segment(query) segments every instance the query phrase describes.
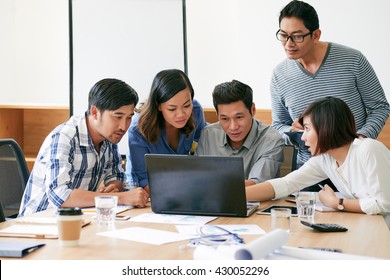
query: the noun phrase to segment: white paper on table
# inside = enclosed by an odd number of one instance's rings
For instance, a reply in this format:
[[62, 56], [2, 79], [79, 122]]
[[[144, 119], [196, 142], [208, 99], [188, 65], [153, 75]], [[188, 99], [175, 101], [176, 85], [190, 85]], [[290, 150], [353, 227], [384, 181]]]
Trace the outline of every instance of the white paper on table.
[[145, 213], [131, 218], [129, 221], [134, 222], [145, 222], [158, 223], [179, 224], [190, 224], [203, 225], [217, 218], [217, 217], [202, 216], [188, 215], [181, 215], [165, 214]]
[[[266, 232], [261, 228], [257, 225], [253, 224], [230, 224], [228, 225], [224, 224], [222, 225], [210, 225], [213, 226], [217, 226], [226, 230], [232, 233], [245, 235], [259, 234], [265, 234]], [[199, 225], [176, 225], [176, 227], [179, 233], [195, 236], [199, 236]]]
[[158, 245], [185, 240], [189, 239], [189, 237], [182, 234], [177, 233], [168, 231], [158, 230], [140, 227], [132, 227], [123, 229], [116, 230], [97, 233], [97, 235], [101, 235], [103, 236], [122, 239], [126, 240], [133, 241]]

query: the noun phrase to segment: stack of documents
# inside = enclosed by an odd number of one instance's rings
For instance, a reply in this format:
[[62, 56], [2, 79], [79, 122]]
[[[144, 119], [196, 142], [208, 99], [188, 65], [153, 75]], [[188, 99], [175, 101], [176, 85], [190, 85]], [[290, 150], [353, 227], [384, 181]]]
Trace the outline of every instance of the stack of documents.
[[[41, 238], [53, 239], [58, 238], [58, 228], [55, 217], [33, 217], [23, 217], [15, 219], [15, 223], [14, 224], [0, 230], [0, 237], [17, 237], [32, 238], [36, 238], [43, 239]], [[89, 219], [84, 219], [82, 225], [83, 227], [89, 224], [92, 221]]]

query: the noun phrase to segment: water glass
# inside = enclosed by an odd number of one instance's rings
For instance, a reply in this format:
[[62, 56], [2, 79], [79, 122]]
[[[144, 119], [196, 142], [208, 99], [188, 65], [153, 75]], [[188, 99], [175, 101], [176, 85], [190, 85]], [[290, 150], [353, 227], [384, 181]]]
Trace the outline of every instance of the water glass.
[[287, 231], [288, 233], [290, 230], [290, 223], [291, 213], [291, 209], [287, 208], [275, 208], [271, 209], [271, 229], [273, 230], [279, 228], [277, 229], [282, 229]]
[[118, 204], [118, 197], [116, 196], [96, 196], [95, 199], [95, 203], [97, 222], [100, 224], [107, 225], [109, 226], [114, 224], [115, 220], [117, 204]]
[[302, 191], [304, 192], [299, 192], [297, 198], [296, 196], [296, 201], [298, 213], [298, 216], [300, 220], [304, 220], [313, 223], [314, 221], [315, 210], [316, 204], [317, 193], [315, 192], [308, 192]]

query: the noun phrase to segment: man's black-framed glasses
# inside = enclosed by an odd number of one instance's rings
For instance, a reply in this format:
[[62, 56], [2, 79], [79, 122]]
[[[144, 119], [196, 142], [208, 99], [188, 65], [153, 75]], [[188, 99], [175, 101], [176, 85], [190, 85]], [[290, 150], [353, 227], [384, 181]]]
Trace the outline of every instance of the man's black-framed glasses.
[[279, 41], [283, 42], [287, 42], [290, 38], [292, 42], [297, 43], [301, 43], [303, 42], [305, 37], [312, 34], [312, 31], [306, 34], [298, 34], [288, 35], [284, 33], [279, 29], [276, 33], [276, 37]]

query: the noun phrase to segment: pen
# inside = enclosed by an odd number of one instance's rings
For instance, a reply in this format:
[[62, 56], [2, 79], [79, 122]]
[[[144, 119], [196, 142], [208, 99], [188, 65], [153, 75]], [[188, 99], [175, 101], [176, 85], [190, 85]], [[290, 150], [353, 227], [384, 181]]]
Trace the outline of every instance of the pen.
[[325, 187], [323, 185], [319, 184], [318, 185], [321, 189], [321, 190]]
[[296, 203], [296, 200], [292, 199], [285, 199], [286, 202]]
[[306, 249], [310, 249], [323, 251], [334, 252], [340, 253], [343, 251], [341, 250], [336, 248], [332, 248], [318, 247], [299, 247], [297, 248]]
[[96, 213], [96, 209], [95, 208], [91, 208], [87, 209], [86, 208], [82, 209], [83, 212], [92, 213]]

